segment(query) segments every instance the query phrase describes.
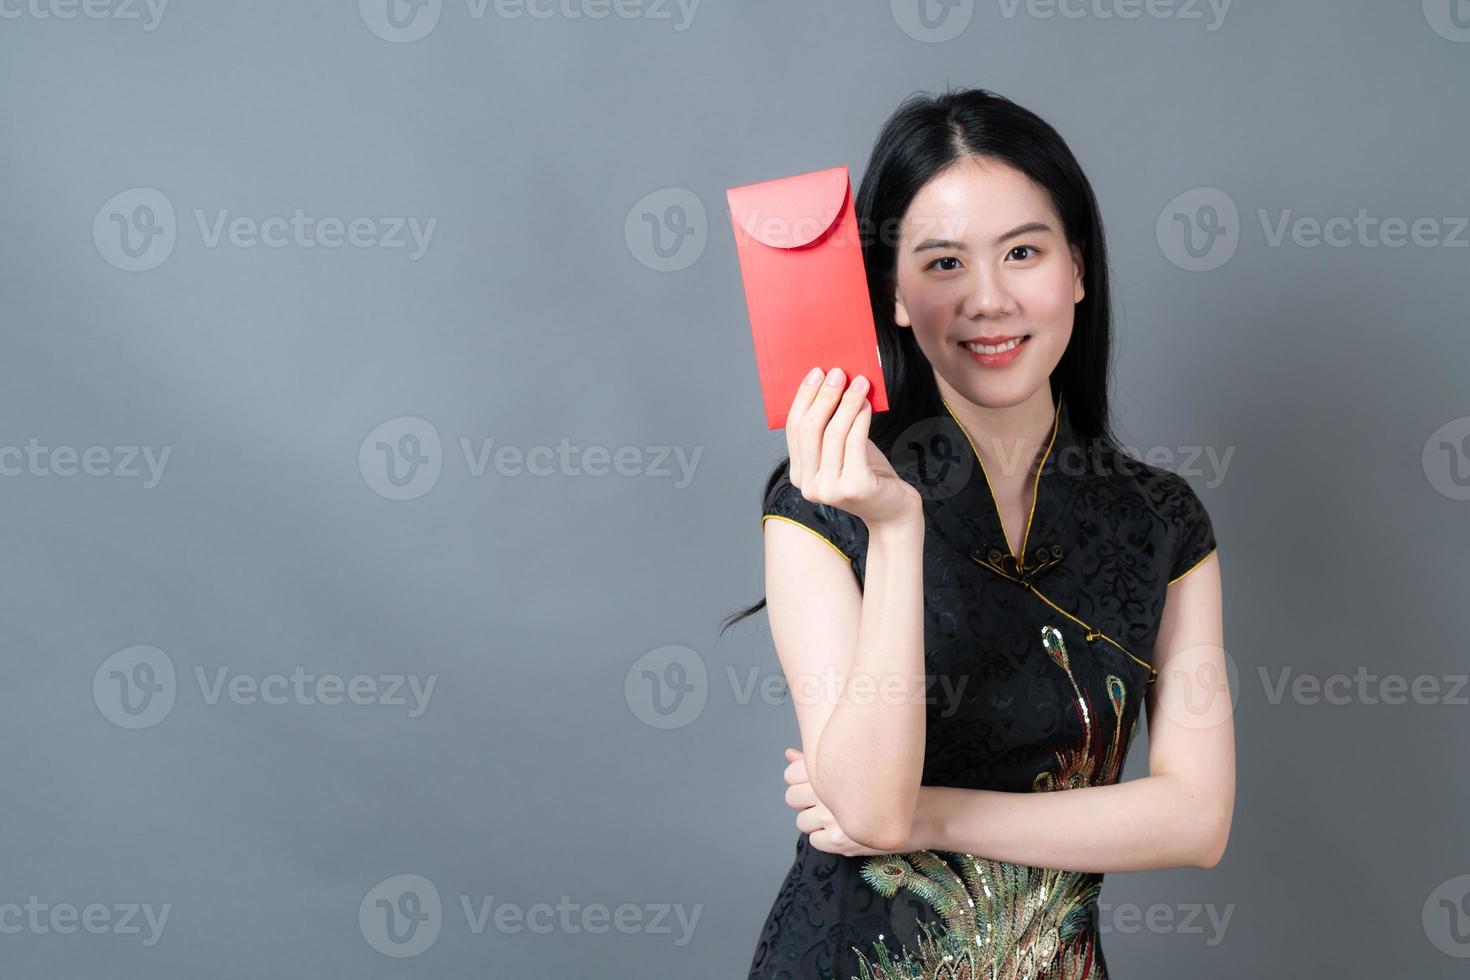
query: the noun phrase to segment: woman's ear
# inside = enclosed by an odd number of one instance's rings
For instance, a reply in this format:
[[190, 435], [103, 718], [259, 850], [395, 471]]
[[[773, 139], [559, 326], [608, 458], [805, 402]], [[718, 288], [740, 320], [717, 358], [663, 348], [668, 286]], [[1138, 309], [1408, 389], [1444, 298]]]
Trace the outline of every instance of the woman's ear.
[[1085, 272], [1084, 251], [1080, 245], [1074, 245], [1071, 249], [1074, 265], [1074, 304], [1081, 302], [1085, 295], [1084, 272]]
[[903, 328], [912, 328], [912, 322], [907, 310], [899, 293], [895, 283], [892, 287], [892, 291], [894, 299], [894, 321], [897, 326]]

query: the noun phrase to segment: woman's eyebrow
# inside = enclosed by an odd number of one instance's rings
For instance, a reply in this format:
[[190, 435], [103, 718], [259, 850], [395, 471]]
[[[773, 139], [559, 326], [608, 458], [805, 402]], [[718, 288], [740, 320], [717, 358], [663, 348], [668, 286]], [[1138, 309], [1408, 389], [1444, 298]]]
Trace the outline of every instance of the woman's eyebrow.
[[[1010, 239], [1024, 234], [1050, 232], [1054, 229], [1044, 222], [1029, 222], [1002, 234], [995, 239], [994, 243], [998, 245]], [[966, 244], [954, 240], [929, 238], [914, 246], [913, 253], [933, 248], [945, 248], [963, 251], [967, 249]]]

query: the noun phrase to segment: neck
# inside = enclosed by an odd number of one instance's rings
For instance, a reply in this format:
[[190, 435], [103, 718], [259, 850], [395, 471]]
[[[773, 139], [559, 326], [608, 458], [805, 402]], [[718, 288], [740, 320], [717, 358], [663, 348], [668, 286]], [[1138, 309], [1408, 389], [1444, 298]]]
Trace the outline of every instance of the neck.
[[990, 480], [1024, 480], [1032, 473], [1051, 438], [1056, 412], [1048, 383], [1044, 383], [1020, 402], [1008, 406], [994, 407], [976, 404], [954, 389], [936, 372], [935, 378], [939, 391], [981, 457]]

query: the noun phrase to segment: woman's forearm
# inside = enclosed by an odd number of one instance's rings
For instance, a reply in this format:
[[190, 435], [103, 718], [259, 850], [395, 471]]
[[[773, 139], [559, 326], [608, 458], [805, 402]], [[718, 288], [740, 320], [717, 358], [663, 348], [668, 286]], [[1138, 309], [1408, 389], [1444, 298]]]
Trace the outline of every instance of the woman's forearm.
[[922, 786], [910, 836], [904, 846], [909, 849], [943, 849], [1006, 862], [1085, 872], [1123, 872], [1179, 867], [1212, 867], [1222, 855], [1230, 816], [1209, 800], [1197, 798], [1187, 782], [1171, 774], [1154, 775], [1115, 784], [1042, 792], [1005, 792], [934, 786]]
[[853, 839], [876, 848], [894, 846], [908, 838], [917, 802], [925, 752], [925, 699], [923, 612], [923, 556], [924, 524], [921, 511], [912, 522], [869, 532], [857, 650], [850, 671], [836, 680], [839, 691], [834, 708], [823, 728], [808, 774], [814, 789]]

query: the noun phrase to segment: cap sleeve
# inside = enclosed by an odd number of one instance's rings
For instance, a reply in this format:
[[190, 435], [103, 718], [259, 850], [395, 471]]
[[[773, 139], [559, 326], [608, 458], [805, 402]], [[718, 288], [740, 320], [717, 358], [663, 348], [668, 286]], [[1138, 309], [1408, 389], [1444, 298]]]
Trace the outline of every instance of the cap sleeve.
[[1215, 551], [1217, 545], [1210, 516], [1203, 503], [1187, 480], [1177, 475], [1178, 485], [1171, 522], [1174, 526], [1176, 542], [1169, 580], [1169, 585], [1183, 577], [1199, 565]]
[[808, 501], [789, 479], [789, 467], [783, 466], [779, 476], [766, 492], [763, 502], [761, 522], [763, 527], [768, 519], [779, 519], [798, 524], [824, 540], [850, 563], [854, 564], [861, 546], [857, 525], [861, 523], [860, 519], [838, 508]]

